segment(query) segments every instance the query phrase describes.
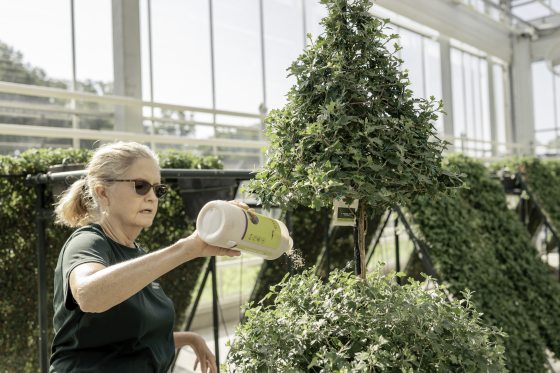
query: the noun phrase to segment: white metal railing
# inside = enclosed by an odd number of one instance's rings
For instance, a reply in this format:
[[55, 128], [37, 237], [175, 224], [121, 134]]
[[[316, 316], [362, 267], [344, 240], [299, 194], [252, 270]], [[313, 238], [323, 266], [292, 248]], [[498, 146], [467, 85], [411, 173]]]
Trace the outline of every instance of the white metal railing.
[[[25, 118], [68, 120], [68, 127], [60, 127], [37, 125], [24, 125], [9, 123], [0, 123], [0, 134], [5, 135], [46, 138], [70, 139], [75, 146], [81, 140], [91, 140], [112, 141], [116, 139], [135, 141], [153, 144], [180, 145], [191, 147], [210, 146], [216, 155], [232, 155], [262, 158], [262, 149], [268, 145], [262, 138], [262, 122], [265, 115], [224, 110], [216, 110], [191, 106], [154, 102], [114, 95], [100, 95], [55, 88], [4, 82], [0, 82], [0, 93], [48, 98], [52, 100], [52, 104], [26, 102], [19, 100], [0, 100], [0, 115]], [[134, 107], [142, 110], [148, 108], [185, 113], [210, 114], [215, 118], [219, 116], [242, 118], [254, 123], [250, 126], [175, 118], [153, 116], [153, 109], [150, 116], [142, 116], [144, 127], [150, 133], [98, 130], [79, 128], [75, 124], [75, 118], [88, 117], [113, 119], [114, 113], [113, 109], [76, 108], [75, 102], [91, 103], [113, 107], [121, 106]], [[255, 133], [248, 139], [237, 139], [212, 137], [202, 138], [161, 134], [156, 134], [155, 123], [163, 124], [190, 125], [194, 128], [207, 127], [238, 130], [246, 134]], [[217, 151], [218, 147], [227, 148], [232, 150]]]
[[[180, 145], [191, 147], [229, 148], [220, 150], [219, 155], [231, 155], [257, 157], [268, 144], [262, 137], [262, 123], [265, 114], [259, 114], [222, 110], [216, 110], [191, 106], [145, 101], [128, 97], [77, 92], [56, 88], [36, 86], [5, 82], [0, 82], [0, 93], [38, 97], [54, 99], [52, 104], [26, 102], [15, 100], [0, 100], [0, 115], [19, 117], [58, 119], [67, 118], [69, 127], [60, 127], [36, 125], [24, 125], [9, 123], [0, 123], [0, 134], [4, 135], [71, 140], [75, 145], [79, 140], [110, 141], [118, 139], [142, 142], [151, 144]], [[114, 118], [113, 110], [88, 108], [77, 108], [72, 104], [77, 101], [114, 106], [127, 106], [141, 108], [156, 108], [162, 110], [218, 115], [256, 120], [255, 125], [251, 126], [177, 118], [162, 117], [151, 115], [141, 117], [149, 133], [128, 132], [111, 130], [99, 130], [71, 127], [72, 117]], [[516, 154], [535, 154], [535, 150], [559, 152], [557, 147], [528, 143], [511, 143], [477, 139], [465, 137], [439, 136], [450, 143], [448, 151], [494, 156]], [[259, 139], [240, 139], [209, 137], [201, 138], [163, 134], [155, 134], [153, 123], [184, 125], [190, 125], [196, 128], [207, 127], [240, 130], [248, 134], [253, 133]], [[68, 100], [67, 106], [65, 104], [55, 100]], [[20, 145], [25, 143], [15, 140]]]

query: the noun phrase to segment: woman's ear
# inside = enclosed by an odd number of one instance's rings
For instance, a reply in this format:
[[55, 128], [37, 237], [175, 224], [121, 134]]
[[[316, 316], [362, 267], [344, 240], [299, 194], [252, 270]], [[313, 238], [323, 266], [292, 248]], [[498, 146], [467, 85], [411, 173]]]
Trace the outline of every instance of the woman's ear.
[[97, 197], [100, 207], [108, 207], [110, 204], [110, 200], [108, 190], [104, 185], [99, 184], [95, 186], [94, 191]]

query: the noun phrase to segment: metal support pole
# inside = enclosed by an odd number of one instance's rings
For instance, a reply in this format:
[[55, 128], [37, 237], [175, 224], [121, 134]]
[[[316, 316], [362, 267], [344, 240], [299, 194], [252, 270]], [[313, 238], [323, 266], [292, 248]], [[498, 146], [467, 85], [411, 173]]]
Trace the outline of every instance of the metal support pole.
[[197, 308], [208, 278], [208, 276], [210, 272], [211, 267], [209, 262], [206, 269], [201, 283], [198, 290], [196, 297], [187, 322], [185, 330], [189, 331], [191, 328]]
[[47, 299], [46, 295], [47, 291], [46, 280], [46, 266], [45, 243], [45, 226], [44, 213], [45, 193], [46, 185], [42, 183], [37, 183], [36, 188], [37, 197], [36, 204], [36, 231], [37, 237], [36, 248], [38, 264], [38, 299], [39, 329], [39, 352], [40, 368], [42, 373], [47, 373], [49, 369], [48, 358], [47, 315]]
[[218, 303], [217, 284], [216, 261], [216, 257], [211, 257], [209, 266], [212, 274], [212, 295], [213, 303], [212, 301], [213, 315], [213, 331], [214, 337], [215, 355], [217, 368], [219, 373], [220, 366], [219, 347], [219, 336]]
[[[286, 222], [286, 226], [290, 235], [291, 237], [293, 233], [293, 228], [292, 215], [290, 211], [286, 211], [285, 222]], [[295, 271], [294, 268], [294, 264], [291, 256], [290, 255], [286, 255], [286, 259], [288, 267], [288, 273], [290, 273], [290, 275], [293, 275]]]
[[[399, 245], [398, 224], [399, 221], [398, 214], [394, 221], [394, 227], [395, 247], [396, 268], [396, 272], [400, 272], [400, 258]], [[397, 282], [399, 285], [401, 284], [400, 277], [396, 277]]]
[[383, 232], [391, 216], [391, 212], [389, 212], [380, 230], [379, 229], [379, 233], [372, 246], [367, 259], [367, 263], [369, 264], [374, 254], [376, 248], [383, 234]]
[[359, 249], [358, 236], [358, 228], [356, 224], [353, 228], [354, 249], [354, 254], [355, 270], [355, 274], [359, 276], [360, 274], [361, 276], [361, 265]]
[[326, 271], [327, 277], [329, 276], [330, 272], [330, 256], [329, 235], [329, 226], [330, 221], [328, 211], [324, 208], [323, 215], [323, 222], [325, 231], [324, 232], [325, 257], [326, 265]]

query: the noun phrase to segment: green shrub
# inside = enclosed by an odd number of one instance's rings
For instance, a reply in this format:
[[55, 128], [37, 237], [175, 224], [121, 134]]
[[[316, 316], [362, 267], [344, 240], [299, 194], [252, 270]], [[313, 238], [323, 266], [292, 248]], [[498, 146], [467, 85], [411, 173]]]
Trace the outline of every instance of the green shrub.
[[[91, 155], [91, 151], [70, 149], [38, 149], [24, 152], [18, 157], [0, 156], [0, 188], [0, 260], [0, 331], [0, 370], [12, 372], [36, 372], [38, 368], [37, 274], [36, 237], [36, 193], [33, 184], [26, 183], [24, 176], [47, 172], [50, 166], [64, 163], [86, 163]], [[171, 192], [161, 201], [157, 217], [152, 227], [140, 235], [139, 242], [148, 250], [157, 249], [169, 244], [175, 240], [191, 233], [194, 228], [192, 224], [186, 224], [181, 198], [173, 186]], [[162, 277], [162, 285], [175, 304], [177, 325], [183, 320], [185, 310], [190, 301], [193, 289], [204, 262], [201, 258], [188, 263]], [[46, 254], [49, 324], [49, 349], [52, 338], [52, 290], [54, 269], [61, 247], [70, 234], [71, 230], [54, 225], [52, 219], [47, 221]], [[162, 168], [221, 168], [221, 164], [215, 157], [203, 158], [176, 151], [167, 151], [160, 154]], [[50, 186], [46, 194], [46, 205], [51, 206], [54, 200]]]
[[526, 184], [542, 211], [546, 214], [547, 219], [559, 233], [560, 225], [560, 162], [556, 160], [550, 160], [544, 161], [535, 158], [531, 159], [526, 159], [522, 161]]
[[422, 284], [414, 281], [403, 286], [396, 285], [393, 276], [384, 277], [377, 271], [370, 274], [367, 283], [349, 273], [335, 270], [324, 284], [312, 268], [299, 275], [285, 278], [270, 295], [275, 297], [274, 306], [253, 305], [246, 311], [247, 321], [236, 329], [236, 338], [228, 356], [226, 370], [238, 372], [394, 372], [504, 371], [502, 334], [493, 328], [482, 326], [479, 315], [471, 305], [469, 293], [464, 294], [464, 299], [448, 301], [445, 294], [436, 286], [433, 290], [425, 290]]
[[514, 212], [508, 210], [502, 185], [488, 176], [488, 170], [480, 163], [462, 156], [450, 159], [449, 167], [451, 171], [465, 174], [469, 188], [435, 198], [420, 197], [409, 208], [420, 234], [428, 244], [430, 255], [440, 278], [457, 297], [465, 287], [473, 291], [472, 302], [482, 314], [484, 324], [499, 327], [509, 336], [504, 343], [506, 351], [506, 366], [513, 371], [530, 372], [545, 371], [545, 348], [547, 347], [560, 357], [560, 320], [556, 314], [560, 306], [560, 285], [549, 276], [546, 266], [542, 263], [530, 241], [530, 237]]

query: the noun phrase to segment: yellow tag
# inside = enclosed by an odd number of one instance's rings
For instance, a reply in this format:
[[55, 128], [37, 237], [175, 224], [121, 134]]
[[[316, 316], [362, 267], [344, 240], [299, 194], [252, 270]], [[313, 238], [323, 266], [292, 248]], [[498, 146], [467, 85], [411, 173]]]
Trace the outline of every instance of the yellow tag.
[[276, 249], [280, 248], [281, 240], [281, 229], [278, 223], [273, 219], [257, 213], [244, 211], [247, 218], [247, 228], [245, 233], [242, 238], [242, 240], [258, 245]]

